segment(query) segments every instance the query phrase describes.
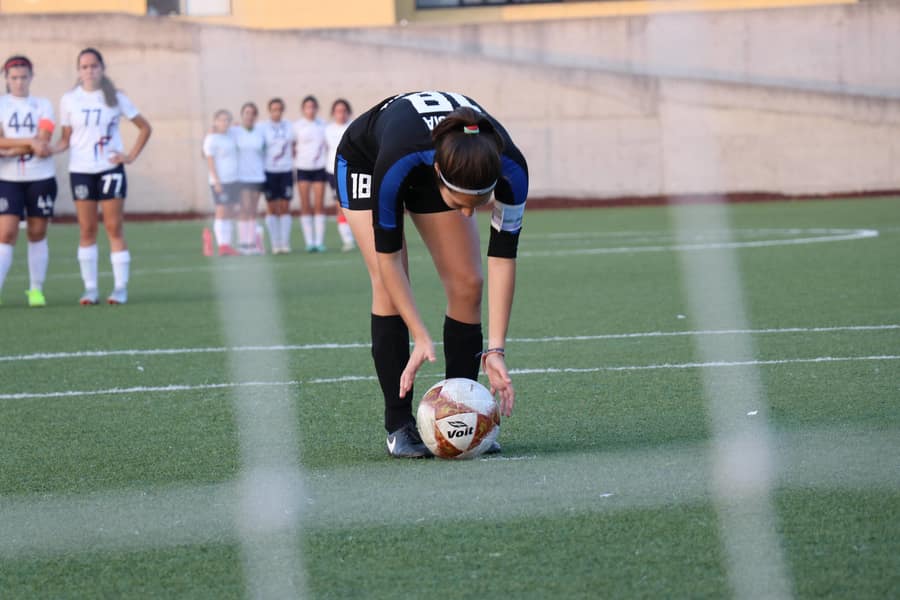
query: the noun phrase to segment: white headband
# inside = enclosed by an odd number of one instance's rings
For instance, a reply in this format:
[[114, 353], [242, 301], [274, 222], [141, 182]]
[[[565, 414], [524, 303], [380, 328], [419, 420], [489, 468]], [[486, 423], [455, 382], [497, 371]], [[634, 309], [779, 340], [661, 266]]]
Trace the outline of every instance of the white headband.
[[488, 186], [480, 190], [463, 188], [450, 183], [444, 176], [440, 169], [436, 169], [440, 178], [446, 187], [453, 191], [464, 194], [477, 196], [486, 194], [492, 192], [495, 188], [497, 184], [497, 180]]

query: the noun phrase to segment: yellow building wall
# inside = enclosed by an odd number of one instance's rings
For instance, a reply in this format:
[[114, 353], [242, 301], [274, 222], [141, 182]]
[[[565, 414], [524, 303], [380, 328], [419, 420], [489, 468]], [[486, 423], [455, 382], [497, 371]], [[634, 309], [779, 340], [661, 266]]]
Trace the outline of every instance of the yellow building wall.
[[378, 26], [389, 26], [397, 23], [394, 0], [231, 0], [232, 14], [228, 16], [212, 17], [182, 17], [193, 21], [263, 29], [307, 29]]
[[605, 17], [674, 12], [700, 12], [757, 9], [821, 5], [854, 4], [860, 0], [618, 0], [525, 4], [463, 8], [431, 9], [416, 9], [416, 0], [396, 0], [398, 20], [427, 23], [476, 23], [506, 21], [552, 20], [574, 18]]
[[[192, 21], [261, 29], [305, 29], [390, 26], [399, 22], [420, 23], [485, 23], [635, 15], [672, 12], [718, 11], [839, 4], [855, 4], [860, 0], [619, 0], [548, 3], [441, 9], [416, 9], [416, 0], [231, 0], [231, 14], [223, 16], [178, 17]], [[147, 0], [0, 0], [0, 13], [122, 12], [141, 15], [146, 14]]]
[[97, 12], [119, 12], [135, 14], [146, 14], [146, 0], [15, 0], [0, 0], [0, 13], [74, 13]]

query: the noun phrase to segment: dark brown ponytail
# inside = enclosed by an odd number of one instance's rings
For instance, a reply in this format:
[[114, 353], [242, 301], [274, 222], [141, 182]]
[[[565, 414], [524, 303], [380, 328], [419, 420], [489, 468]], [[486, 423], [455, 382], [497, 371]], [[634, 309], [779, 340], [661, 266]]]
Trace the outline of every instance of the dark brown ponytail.
[[[104, 74], [100, 82], [100, 86], [103, 93], [105, 102], [108, 107], [114, 107], [118, 105], [117, 90], [112, 80]], [[99, 51], [91, 47], [83, 49], [77, 56], [76, 67], [80, 62], [80, 58], [86, 54], [93, 54], [105, 71], [105, 63]]]
[[460, 107], [449, 114], [436, 126], [432, 133], [435, 149], [435, 162], [444, 178], [455, 186], [474, 190], [487, 188], [497, 181], [501, 174], [501, 155], [504, 145], [503, 139], [486, 116], [468, 107]]

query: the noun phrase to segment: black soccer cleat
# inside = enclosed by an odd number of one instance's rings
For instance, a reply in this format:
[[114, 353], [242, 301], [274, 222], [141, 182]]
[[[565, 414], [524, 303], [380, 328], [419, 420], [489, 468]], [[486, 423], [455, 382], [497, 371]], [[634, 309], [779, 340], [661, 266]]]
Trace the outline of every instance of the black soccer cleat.
[[428, 458], [434, 456], [423, 442], [418, 432], [414, 422], [410, 422], [399, 429], [389, 434], [387, 438], [387, 446], [388, 452], [392, 457], [399, 458]]
[[483, 454], [488, 455], [501, 454], [502, 450], [500, 443], [495, 440], [491, 445]]

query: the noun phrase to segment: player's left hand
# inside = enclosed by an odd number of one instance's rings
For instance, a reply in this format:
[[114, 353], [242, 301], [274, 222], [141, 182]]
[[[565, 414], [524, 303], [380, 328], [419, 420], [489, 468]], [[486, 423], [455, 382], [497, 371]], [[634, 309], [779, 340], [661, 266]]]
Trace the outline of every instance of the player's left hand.
[[485, 356], [484, 366], [484, 370], [490, 381], [490, 390], [492, 395], [499, 395], [499, 402], [502, 416], [510, 417], [512, 413], [515, 402], [515, 392], [505, 362], [504, 356], [499, 353], [492, 353]]
[[31, 146], [33, 154], [41, 158], [45, 158], [50, 156], [52, 154], [52, 150], [48, 142], [44, 140], [35, 138], [31, 143]]

